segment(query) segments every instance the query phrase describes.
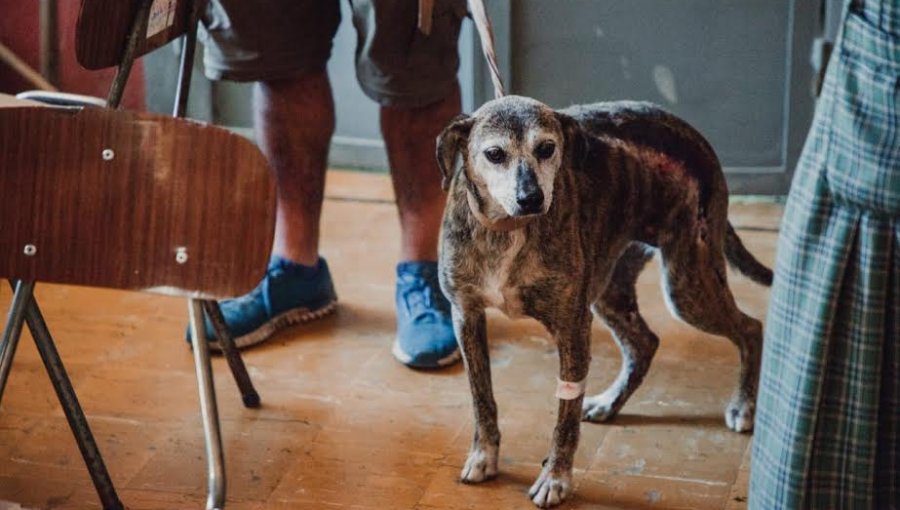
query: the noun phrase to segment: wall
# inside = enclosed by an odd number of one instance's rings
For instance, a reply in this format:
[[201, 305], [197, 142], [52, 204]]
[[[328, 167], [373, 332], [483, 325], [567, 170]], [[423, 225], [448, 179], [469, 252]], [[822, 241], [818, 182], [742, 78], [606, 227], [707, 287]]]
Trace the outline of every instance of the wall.
[[[102, 97], [106, 96], [116, 70], [89, 71], [82, 68], [75, 59], [75, 26], [80, 2], [67, 0], [58, 2], [59, 66], [59, 88], [64, 91]], [[39, 13], [39, 0], [0, 0], [0, 42], [6, 46], [36, 70], [40, 68]], [[139, 60], [135, 65], [123, 101], [123, 106], [130, 109], [144, 109], [144, 80], [142, 64]], [[12, 94], [33, 88], [29, 84], [0, 62], [0, 92]]]
[[553, 3], [542, 0], [494, 0], [490, 4], [498, 41], [498, 54], [511, 92], [538, 98], [553, 106], [625, 99], [653, 101], [687, 120], [709, 139], [723, 164], [731, 191], [746, 194], [786, 194], [813, 112], [816, 73], [811, 61], [815, 39], [821, 32], [822, 0], [574, 0]]

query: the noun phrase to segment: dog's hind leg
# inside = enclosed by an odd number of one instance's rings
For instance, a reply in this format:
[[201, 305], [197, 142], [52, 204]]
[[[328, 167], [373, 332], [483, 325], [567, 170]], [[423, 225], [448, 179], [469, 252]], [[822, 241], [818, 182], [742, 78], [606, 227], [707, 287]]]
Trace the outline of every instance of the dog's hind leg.
[[635, 290], [635, 282], [646, 264], [653, 256], [651, 249], [641, 244], [632, 244], [619, 258], [605, 290], [600, 299], [592, 305], [592, 312], [610, 328], [622, 354], [622, 366], [616, 379], [604, 392], [585, 399], [583, 405], [583, 419], [595, 422], [605, 421], [616, 415], [642, 381], [649, 367], [659, 343], [658, 337], [650, 330], [639, 311]]
[[486, 320], [484, 310], [461, 310], [454, 306], [452, 315], [455, 332], [461, 345], [463, 357], [473, 399], [475, 423], [474, 439], [467, 459], [461, 474], [461, 481], [465, 483], [478, 483], [496, 476], [498, 471], [498, 459], [500, 436], [497, 420], [497, 407], [493, 396], [486, 328]]
[[725, 410], [725, 422], [730, 429], [740, 432], [752, 430], [761, 357], [763, 327], [759, 321], [743, 313], [737, 306], [727, 283], [724, 257], [720, 251], [703, 244], [692, 244], [690, 248], [682, 250], [662, 251], [663, 267], [662, 273], [663, 287], [673, 313], [686, 322], [705, 332], [729, 338], [739, 349], [741, 364], [738, 384]]

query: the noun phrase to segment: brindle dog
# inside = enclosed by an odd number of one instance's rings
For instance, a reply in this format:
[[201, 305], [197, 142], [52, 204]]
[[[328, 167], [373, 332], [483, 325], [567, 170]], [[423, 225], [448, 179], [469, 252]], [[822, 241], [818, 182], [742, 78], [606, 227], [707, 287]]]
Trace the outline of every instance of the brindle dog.
[[[754, 281], [769, 286], [773, 274], [746, 250], [727, 219], [728, 193], [719, 161], [707, 141], [686, 122], [650, 103], [618, 102], [579, 106], [558, 112], [533, 99], [511, 96], [487, 103], [471, 116], [459, 116], [438, 137], [437, 156], [449, 194], [442, 227], [439, 281], [449, 300], [473, 395], [476, 426], [473, 443], [461, 477], [463, 482], [477, 483], [496, 475], [500, 436], [492, 391], [484, 308], [493, 306], [513, 317], [525, 314], [544, 324], [559, 346], [558, 418], [549, 455], [529, 494], [537, 506], [545, 507], [560, 503], [569, 494], [573, 455], [578, 444], [580, 420], [603, 421], [615, 415], [644, 378], [659, 341], [638, 312], [634, 283], [648, 260], [657, 252], [661, 255], [663, 292], [673, 314], [705, 332], [728, 337], [740, 350], [741, 367], [738, 385], [724, 412], [727, 426], [738, 432], [752, 429], [762, 338], [762, 323], [740, 312], [726, 282], [726, 259]], [[591, 311], [611, 329], [623, 357], [622, 369], [610, 387], [596, 396], [583, 398], [583, 383], [589, 371]], [[454, 167], [459, 154], [463, 164]]]

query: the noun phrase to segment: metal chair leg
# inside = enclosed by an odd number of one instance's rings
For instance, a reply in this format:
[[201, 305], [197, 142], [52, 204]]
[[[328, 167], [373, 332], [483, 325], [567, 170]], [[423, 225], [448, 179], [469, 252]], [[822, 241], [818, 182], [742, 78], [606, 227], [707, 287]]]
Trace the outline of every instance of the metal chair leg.
[[31, 288], [21, 286], [23, 298], [27, 300], [25, 311], [25, 318], [61, 405], [87, 467], [98, 495], [105, 510], [123, 510], [124, 506], [119, 499], [83, 412], [43, 317], [32, 295], [33, 282]]
[[215, 333], [236, 383], [241, 393], [244, 406], [250, 408], [260, 408], [260, 397], [254, 387], [242, 358], [234, 342], [233, 337], [226, 324], [218, 303], [213, 300], [202, 300], [203, 307], [213, 326]]
[[142, 40], [145, 32], [153, 0], [139, 0], [137, 12], [131, 26], [126, 43], [123, 56], [108, 94], [107, 101], [107, 107], [114, 109], [118, 109], [134, 62], [136, 58], [138, 42]]
[[26, 307], [32, 294], [34, 283], [20, 281], [16, 283], [9, 281], [15, 290], [0, 344], [0, 402], [3, 395], [24, 323]]
[[173, 117], [183, 117], [186, 111], [189, 92], [194, 61], [194, 56], [197, 38], [197, 32], [200, 20], [206, 9], [207, 0], [194, 0], [190, 6], [190, 13], [186, 32], [182, 39], [182, 49], [178, 80], [178, 84], [176, 89], [175, 104], [173, 108]]
[[221, 437], [208, 343], [203, 322], [203, 307], [202, 300], [189, 299], [189, 313], [193, 351], [198, 382], [199, 396], [204, 433], [208, 471], [208, 493], [207, 506], [208, 510], [224, 508], [226, 485], [223, 451]]

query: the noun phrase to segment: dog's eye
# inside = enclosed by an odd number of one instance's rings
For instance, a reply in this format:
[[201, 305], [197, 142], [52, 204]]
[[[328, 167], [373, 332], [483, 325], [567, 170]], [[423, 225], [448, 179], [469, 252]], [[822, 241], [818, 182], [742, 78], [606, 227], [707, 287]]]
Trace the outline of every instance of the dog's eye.
[[535, 149], [534, 153], [536, 157], [540, 160], [544, 160], [548, 159], [554, 155], [555, 149], [555, 143], [548, 141], [542, 143]]
[[484, 151], [484, 155], [491, 163], [495, 164], [499, 164], [504, 162], [506, 158], [506, 154], [503, 150], [498, 147], [491, 147]]

